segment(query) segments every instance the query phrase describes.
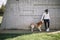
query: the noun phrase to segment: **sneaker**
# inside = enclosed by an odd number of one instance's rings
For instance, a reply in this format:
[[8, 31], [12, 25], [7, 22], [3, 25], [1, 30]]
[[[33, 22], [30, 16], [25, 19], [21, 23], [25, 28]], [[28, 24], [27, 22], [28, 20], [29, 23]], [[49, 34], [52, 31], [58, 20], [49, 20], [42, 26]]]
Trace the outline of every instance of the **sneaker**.
[[49, 28], [45, 31], [49, 32]]

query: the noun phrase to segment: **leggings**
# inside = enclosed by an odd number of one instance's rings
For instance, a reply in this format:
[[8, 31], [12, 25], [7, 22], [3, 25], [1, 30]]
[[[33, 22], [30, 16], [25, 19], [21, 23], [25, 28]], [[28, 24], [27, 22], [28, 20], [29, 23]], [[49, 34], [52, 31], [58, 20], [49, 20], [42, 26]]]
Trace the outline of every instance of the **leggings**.
[[50, 20], [48, 19], [44, 19], [45, 29], [45, 31], [48, 27], [49, 29], [50, 24]]

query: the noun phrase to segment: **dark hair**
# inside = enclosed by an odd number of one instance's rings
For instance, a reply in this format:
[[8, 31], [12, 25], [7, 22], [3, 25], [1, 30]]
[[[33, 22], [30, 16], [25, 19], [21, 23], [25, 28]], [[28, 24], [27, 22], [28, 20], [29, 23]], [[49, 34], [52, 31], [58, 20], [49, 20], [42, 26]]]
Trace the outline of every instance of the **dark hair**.
[[45, 12], [48, 12], [48, 9], [46, 9]]

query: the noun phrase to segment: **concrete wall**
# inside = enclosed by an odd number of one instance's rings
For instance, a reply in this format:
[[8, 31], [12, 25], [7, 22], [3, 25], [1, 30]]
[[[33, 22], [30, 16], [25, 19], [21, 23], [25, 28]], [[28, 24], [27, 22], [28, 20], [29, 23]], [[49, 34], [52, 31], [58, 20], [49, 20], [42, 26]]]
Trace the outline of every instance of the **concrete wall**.
[[[2, 25], [2, 28], [9, 29], [29, 29], [29, 25], [33, 22], [35, 23], [39, 21], [40, 21], [41, 16], [44, 11], [44, 10], [48, 8], [49, 10], [50, 16], [51, 18], [50, 23], [51, 21], [50, 25], [50, 29], [60, 29], [60, 0], [18, 0], [20, 1], [12, 0], [8, 0], [7, 3], [6, 7], [6, 11], [5, 11], [2, 23], [1, 27]], [[44, 26], [41, 28], [44, 29]]]

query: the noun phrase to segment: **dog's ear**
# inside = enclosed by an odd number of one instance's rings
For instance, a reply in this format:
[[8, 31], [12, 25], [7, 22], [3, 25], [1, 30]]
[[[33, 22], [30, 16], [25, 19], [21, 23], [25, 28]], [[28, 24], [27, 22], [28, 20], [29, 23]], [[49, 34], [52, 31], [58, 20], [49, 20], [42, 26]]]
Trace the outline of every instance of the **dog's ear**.
[[44, 23], [43, 19], [41, 22]]

